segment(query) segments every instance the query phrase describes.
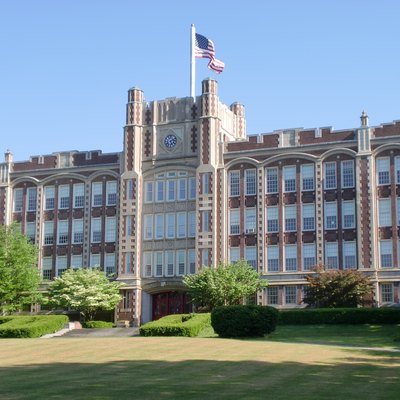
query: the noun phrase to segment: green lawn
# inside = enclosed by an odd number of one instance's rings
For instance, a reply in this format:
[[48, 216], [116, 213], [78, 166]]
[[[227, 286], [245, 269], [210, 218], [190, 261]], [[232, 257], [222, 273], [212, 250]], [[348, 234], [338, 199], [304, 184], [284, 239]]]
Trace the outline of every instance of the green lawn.
[[[308, 399], [342, 399], [385, 400], [398, 399], [400, 391], [400, 353], [308, 344], [274, 342], [269, 340], [235, 340], [212, 338], [135, 337], [131, 338], [64, 338], [42, 339], [0, 339], [0, 396], [1, 400], [20, 399], [144, 399], [188, 399], [192, 400], [227, 399]], [[283, 331], [278, 329], [274, 340], [278, 340]], [[290, 333], [291, 327], [283, 327]]]

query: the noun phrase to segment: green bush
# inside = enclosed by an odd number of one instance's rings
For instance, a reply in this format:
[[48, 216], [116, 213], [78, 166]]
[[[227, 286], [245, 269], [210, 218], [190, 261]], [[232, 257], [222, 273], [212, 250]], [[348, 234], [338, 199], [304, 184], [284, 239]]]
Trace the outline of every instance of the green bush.
[[8, 319], [0, 324], [0, 338], [28, 338], [39, 337], [49, 333], [53, 333], [63, 328], [68, 321], [68, 317], [64, 315], [52, 315], [48, 316], [17, 316], [5, 317]]
[[169, 315], [158, 320], [147, 323], [140, 327], [140, 334], [143, 336], [183, 336], [192, 337], [197, 336], [202, 329], [210, 325], [210, 316], [209, 312], [204, 314], [179, 314]]
[[88, 321], [84, 323], [84, 328], [88, 328], [92, 329], [99, 328], [112, 328], [114, 323], [110, 322], [95, 320], [91, 320], [93, 321]]
[[323, 324], [395, 324], [400, 323], [400, 309], [390, 308], [325, 308], [323, 309], [305, 309], [283, 310], [279, 311], [279, 317], [278, 324], [283, 325], [292, 325]]
[[273, 307], [253, 305], [236, 305], [232, 306], [221, 306], [214, 309], [211, 314], [211, 324], [215, 332], [221, 337], [246, 337], [263, 336], [275, 330], [278, 318], [278, 311]]

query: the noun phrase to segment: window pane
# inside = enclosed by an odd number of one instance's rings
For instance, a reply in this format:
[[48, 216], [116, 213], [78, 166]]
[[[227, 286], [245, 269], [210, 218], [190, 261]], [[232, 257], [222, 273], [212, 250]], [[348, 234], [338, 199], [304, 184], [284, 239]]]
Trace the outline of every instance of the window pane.
[[390, 162], [389, 158], [378, 158], [376, 161], [377, 177], [378, 185], [388, 185], [390, 182], [390, 171], [389, 173], [390, 166]]
[[246, 189], [246, 195], [255, 195], [256, 193], [256, 170], [247, 170], [245, 171]]
[[315, 205], [313, 204], [303, 204], [302, 208], [303, 218], [303, 230], [306, 231], [310, 231], [315, 230]]
[[354, 164], [353, 160], [350, 160], [346, 161], [342, 161], [341, 165], [342, 179], [342, 187], [345, 188], [349, 188], [354, 187]]
[[277, 168], [267, 168], [266, 171], [266, 187], [267, 193], [277, 193], [278, 191], [278, 172]]
[[240, 192], [240, 172], [238, 171], [232, 171], [229, 173], [230, 177], [230, 196], [239, 196]]
[[314, 165], [312, 164], [303, 164], [301, 167], [302, 187], [302, 191], [307, 191], [314, 190]]
[[325, 168], [325, 189], [335, 189], [337, 185], [336, 178], [336, 162], [328, 162], [324, 164]]
[[295, 166], [292, 166], [288, 167], [284, 167], [283, 169], [284, 183], [284, 191], [287, 192], [292, 192], [296, 191], [296, 168]]

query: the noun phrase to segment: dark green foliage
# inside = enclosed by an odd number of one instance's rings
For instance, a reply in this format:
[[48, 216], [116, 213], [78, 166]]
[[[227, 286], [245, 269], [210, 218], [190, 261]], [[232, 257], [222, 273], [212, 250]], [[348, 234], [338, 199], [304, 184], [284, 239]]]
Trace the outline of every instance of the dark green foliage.
[[303, 302], [311, 306], [322, 308], [354, 307], [361, 306], [371, 305], [372, 301], [373, 285], [369, 277], [358, 271], [352, 270], [326, 270], [324, 266], [320, 265], [315, 270], [315, 274], [304, 276], [308, 283]]
[[210, 313], [206, 313], [202, 314], [176, 314], [167, 316], [155, 321], [148, 322], [140, 327], [140, 334], [143, 336], [182, 336], [193, 337], [198, 335], [201, 330], [210, 325]]
[[324, 309], [307, 309], [285, 310], [280, 311], [278, 323], [280, 325], [297, 325], [328, 324], [396, 324], [400, 323], [400, 309], [390, 308], [340, 308], [336, 309], [330, 308]]
[[39, 337], [49, 333], [53, 333], [63, 328], [68, 321], [68, 317], [64, 315], [52, 315], [50, 316], [18, 316], [2, 317], [0, 320], [0, 338], [30, 338]]
[[234, 306], [222, 306], [214, 308], [211, 314], [211, 324], [215, 332], [221, 337], [246, 337], [263, 336], [274, 331], [275, 330], [278, 318], [278, 311], [273, 307], [253, 305], [236, 305]]
[[93, 321], [88, 321], [84, 323], [84, 328], [88, 328], [92, 329], [99, 328], [113, 328], [113, 323], [111, 322], [102, 321], [98, 320], [91, 320]]

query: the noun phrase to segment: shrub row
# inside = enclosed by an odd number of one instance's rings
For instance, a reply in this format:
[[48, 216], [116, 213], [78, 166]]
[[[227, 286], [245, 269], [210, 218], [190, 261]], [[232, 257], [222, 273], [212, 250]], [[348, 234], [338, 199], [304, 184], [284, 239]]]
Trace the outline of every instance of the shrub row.
[[98, 328], [111, 328], [113, 327], [113, 323], [111, 322], [102, 321], [98, 320], [91, 320], [93, 321], [88, 321], [84, 323], [84, 327], [87, 328], [93, 329]]
[[236, 306], [226, 306], [216, 307], [211, 314], [211, 324], [215, 332], [221, 337], [247, 337], [262, 336], [272, 332], [275, 330], [278, 318], [278, 311], [273, 307], [253, 305], [238, 305]]
[[305, 309], [283, 310], [279, 311], [279, 317], [278, 324], [283, 325], [292, 325], [323, 324], [395, 324], [400, 323], [400, 309], [390, 308], [326, 308], [324, 309]]
[[140, 334], [143, 336], [182, 336], [193, 337], [198, 335], [201, 330], [210, 325], [210, 316], [209, 312], [204, 314], [181, 314], [169, 315], [158, 320], [147, 323], [140, 327]]
[[30, 338], [39, 337], [45, 334], [53, 333], [63, 328], [68, 321], [68, 317], [64, 315], [53, 315], [47, 316], [13, 316], [1, 318], [3, 322], [0, 325], [0, 338]]

